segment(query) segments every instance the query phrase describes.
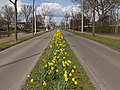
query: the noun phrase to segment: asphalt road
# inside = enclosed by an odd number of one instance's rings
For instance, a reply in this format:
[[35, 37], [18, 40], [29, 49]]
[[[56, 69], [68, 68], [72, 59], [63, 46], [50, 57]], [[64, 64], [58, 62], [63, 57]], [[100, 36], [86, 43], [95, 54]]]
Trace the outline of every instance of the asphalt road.
[[87, 73], [94, 84], [97, 90], [120, 90], [120, 52], [118, 52], [109, 48], [98, 43], [94, 41], [78, 36], [71, 33], [70, 32], [62, 31], [62, 32], [69, 44], [72, 49], [77, 56], [83, 66], [87, 72]]
[[52, 31], [47, 33], [46, 33], [42, 35], [29, 40], [14, 46], [10, 48], [0, 52], [0, 90], [19, 90], [21, 85], [22, 85], [25, 80], [25, 79], [35, 65], [43, 51], [46, 47], [48, 44], [54, 33], [54, 31]]

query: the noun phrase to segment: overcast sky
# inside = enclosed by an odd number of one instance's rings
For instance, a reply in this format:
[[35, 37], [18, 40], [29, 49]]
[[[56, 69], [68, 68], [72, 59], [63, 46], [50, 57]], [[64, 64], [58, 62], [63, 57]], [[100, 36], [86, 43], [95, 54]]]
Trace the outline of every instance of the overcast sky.
[[[36, 6], [37, 4], [37, 12], [40, 12], [40, 7], [41, 9], [42, 5], [47, 4], [52, 12], [53, 12], [53, 14], [57, 16], [62, 15], [60, 16], [64, 15], [64, 11], [67, 10], [72, 10], [72, 9], [76, 12], [80, 11], [79, 10], [78, 6], [71, 2], [71, 0], [36, 0], [35, 3]], [[26, 4], [31, 4], [32, 6], [32, 0], [18, 0], [18, 11], [20, 11], [21, 5]], [[11, 6], [14, 6], [8, 1], [10, 0], [0, 0], [0, 7], [1, 7], [7, 4]], [[62, 18], [63, 17], [55, 17], [54, 21], [55, 19], [55, 23], [56, 21], [57, 23], [61, 22]]]

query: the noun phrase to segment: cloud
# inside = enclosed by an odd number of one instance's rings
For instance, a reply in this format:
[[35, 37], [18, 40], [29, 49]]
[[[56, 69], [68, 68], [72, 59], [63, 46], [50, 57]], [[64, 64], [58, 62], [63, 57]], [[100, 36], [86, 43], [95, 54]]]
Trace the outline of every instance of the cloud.
[[42, 8], [46, 6], [49, 10], [50, 11], [51, 11], [54, 16], [58, 16], [63, 15], [62, 6], [58, 3], [43, 3], [37, 8], [37, 12], [40, 13], [41, 13], [42, 9]]
[[80, 12], [81, 11], [79, 7], [79, 6], [72, 5], [74, 6], [69, 5], [69, 6], [63, 8], [63, 12], [66, 12], [71, 15], [72, 12], [75, 14]]
[[51, 11], [54, 16], [64, 16], [65, 12], [68, 11], [66, 12], [71, 13], [72, 10], [74, 13], [78, 13], [80, 11], [79, 7], [74, 5], [70, 6], [70, 5], [65, 7], [61, 7], [63, 6], [58, 3], [43, 3], [37, 8], [37, 12], [40, 13], [41, 13], [41, 11], [42, 7], [46, 6], [49, 7], [49, 11]]

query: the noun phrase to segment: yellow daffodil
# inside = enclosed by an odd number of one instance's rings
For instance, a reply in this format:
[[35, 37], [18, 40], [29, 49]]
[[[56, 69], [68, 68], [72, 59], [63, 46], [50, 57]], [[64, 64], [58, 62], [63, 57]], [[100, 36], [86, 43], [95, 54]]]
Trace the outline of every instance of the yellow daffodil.
[[56, 68], [56, 72], [59, 72], [58, 68], [57, 70]]
[[76, 66], [73, 66], [74, 69], [76, 69]]
[[64, 60], [66, 57], [63, 57]]
[[69, 60], [66, 60], [70, 63], [73, 63]]
[[65, 56], [67, 53], [68, 52], [65, 52]]
[[54, 70], [54, 67], [51, 67], [51, 70]]
[[46, 86], [47, 84], [44, 80], [43, 82], [43, 86]]
[[74, 69], [72, 69], [71, 72], [74, 73]]
[[72, 73], [69, 73], [70, 78], [72, 75]]
[[47, 67], [47, 64], [44, 66]]
[[52, 48], [52, 45], [50, 45], [50, 48]]
[[76, 81], [74, 81], [74, 84], [77, 85], [79, 83]]
[[48, 74], [51, 74], [51, 71], [49, 71]]
[[34, 81], [34, 79], [31, 79], [30, 82], [33, 83]]
[[31, 75], [26, 76], [29, 78], [30, 76]]
[[65, 77], [65, 81], [68, 81], [68, 79], [69, 78]]
[[75, 80], [75, 78], [72, 78], [73, 83]]

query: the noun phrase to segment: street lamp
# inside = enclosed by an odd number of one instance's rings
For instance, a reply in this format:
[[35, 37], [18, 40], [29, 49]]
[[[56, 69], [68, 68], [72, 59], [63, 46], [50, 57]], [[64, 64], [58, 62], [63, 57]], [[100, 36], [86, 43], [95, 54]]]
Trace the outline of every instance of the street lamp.
[[83, 18], [84, 18], [83, 15], [83, 0], [82, 1], [82, 20], [81, 24], [82, 22], [81, 29], [81, 33], [83, 33], [83, 21], [84, 23]]
[[33, 13], [32, 22], [32, 33], [34, 36], [34, 10], [35, 0], [33, 0], [33, 10], [32, 15]]
[[37, 33], [36, 28], [36, 12], [34, 12], [35, 24], [35, 28], [34, 26], [35, 30], [35, 35]]

